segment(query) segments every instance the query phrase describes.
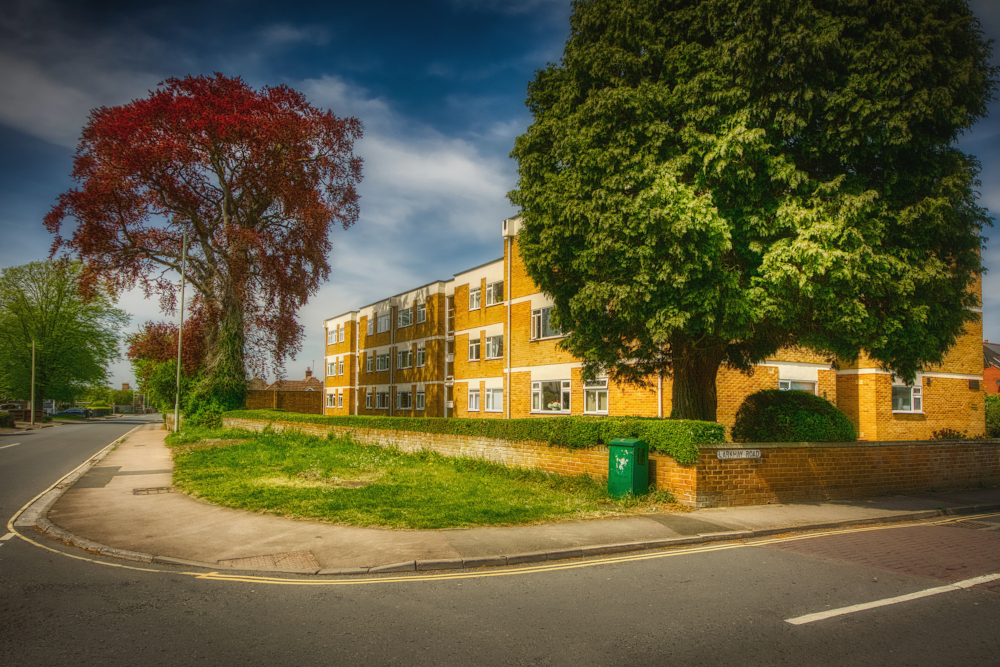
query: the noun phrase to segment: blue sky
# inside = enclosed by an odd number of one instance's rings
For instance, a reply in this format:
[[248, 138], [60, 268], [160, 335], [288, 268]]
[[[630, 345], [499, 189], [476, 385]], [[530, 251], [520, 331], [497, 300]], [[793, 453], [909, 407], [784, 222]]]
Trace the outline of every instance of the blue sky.
[[[362, 119], [366, 134], [355, 150], [365, 161], [361, 218], [351, 230], [333, 232], [332, 278], [299, 314], [307, 333], [301, 354], [286, 363], [287, 377], [301, 377], [307, 365], [322, 365], [322, 319], [502, 256], [500, 222], [515, 212], [504, 195], [516, 184], [516, 165], [508, 156], [514, 140], [531, 122], [523, 100], [534, 71], [559, 58], [568, 32], [569, 0], [449, 0], [413, 2], [322, 3], [209, 1], [157, 3], [120, 0], [101, 3], [7, 0], [0, 21], [0, 181], [0, 268], [46, 258], [52, 240], [40, 222], [59, 194], [72, 186], [69, 174], [78, 134], [92, 107], [120, 104], [144, 95], [164, 78], [221, 72], [242, 77], [253, 86], [287, 84], [305, 93], [313, 104]], [[1000, 106], [994, 101], [992, 116], [963, 137], [962, 148], [982, 160], [982, 201], [993, 212], [1000, 211]], [[984, 261], [990, 270], [984, 281], [985, 337], [1000, 341], [1000, 251], [1000, 230], [994, 229]], [[156, 304], [135, 293], [122, 296], [121, 305], [133, 315], [132, 330], [147, 319], [164, 319]], [[989, 38], [1000, 39], [1000, 0], [973, 0], [972, 5]], [[126, 360], [114, 366], [114, 384], [135, 380]]]

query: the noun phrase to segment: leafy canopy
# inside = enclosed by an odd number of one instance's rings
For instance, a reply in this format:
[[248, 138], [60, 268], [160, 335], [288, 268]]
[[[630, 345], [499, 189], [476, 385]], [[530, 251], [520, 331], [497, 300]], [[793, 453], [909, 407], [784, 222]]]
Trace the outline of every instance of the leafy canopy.
[[536, 73], [526, 100], [535, 120], [510, 154], [519, 162], [519, 184], [509, 198], [524, 211], [519, 243], [530, 276], [555, 299], [557, 317], [569, 334], [564, 346], [585, 361], [588, 374], [602, 367], [619, 379], [640, 382], [654, 372], [679, 374], [693, 358], [745, 370], [786, 345], [802, 345], [851, 361], [863, 351], [908, 379], [922, 366], [940, 361], [980, 302], [971, 288], [980, 272], [981, 229], [990, 222], [975, 193], [978, 163], [953, 146], [958, 135], [984, 116], [997, 85], [997, 69], [989, 65], [991, 50], [965, 0], [741, 0], [576, 0], [563, 60]]
[[[362, 136], [361, 122], [353, 118], [343, 119], [309, 104], [301, 94], [283, 85], [255, 90], [240, 79], [218, 75], [168, 79], [147, 97], [119, 107], [101, 107], [91, 113], [76, 154], [72, 176], [80, 186], [61, 195], [44, 223], [55, 236], [53, 254], [61, 248], [82, 258], [86, 267], [80, 282], [85, 289], [105, 279], [118, 291], [140, 285], [148, 295], [159, 293], [164, 310], [173, 311], [177, 284], [170, 279], [180, 270], [183, 232], [189, 233], [186, 279], [200, 299], [206, 318], [209, 371], [225, 376], [222, 381], [237, 385], [245, 380], [244, 353], [260, 366], [264, 363], [256, 350], [270, 350], [274, 364], [300, 348], [303, 331], [294, 314], [329, 276], [330, 231], [336, 222], [347, 229], [358, 217], [362, 160], [352, 154], [353, 142]], [[70, 218], [78, 224], [64, 237], [62, 227]]]
[[0, 394], [27, 400], [31, 392], [32, 342], [35, 341], [35, 403], [50, 399], [69, 403], [93, 387], [106, 384], [108, 366], [119, 357], [120, 331], [128, 325], [129, 317], [125, 312], [113, 306], [113, 301], [101, 290], [95, 289], [88, 300], [78, 294], [77, 283], [84, 269], [79, 262], [32, 262], [0, 270], [0, 351]]

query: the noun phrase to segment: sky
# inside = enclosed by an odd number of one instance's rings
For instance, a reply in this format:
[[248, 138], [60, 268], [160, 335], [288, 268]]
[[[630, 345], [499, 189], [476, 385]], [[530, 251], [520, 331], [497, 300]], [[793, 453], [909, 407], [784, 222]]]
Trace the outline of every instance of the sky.
[[[362, 120], [365, 131], [354, 152], [364, 159], [360, 220], [351, 228], [332, 231], [331, 277], [297, 316], [307, 332], [301, 350], [284, 368], [287, 378], [301, 378], [308, 366], [322, 373], [323, 320], [431, 281], [438, 280], [502, 256], [501, 221], [516, 213], [505, 196], [516, 184], [516, 163], [508, 157], [515, 137], [524, 132], [532, 120], [524, 104], [527, 85], [536, 70], [559, 60], [569, 29], [569, 0], [447, 0], [344, 2], [246, 2], [209, 0], [175, 2], [7, 0], [0, 18], [0, 148], [0, 268], [48, 258], [52, 238], [41, 222], [59, 194], [74, 186], [69, 174], [79, 134], [91, 110], [144, 97], [165, 78], [217, 73], [241, 77], [254, 87], [285, 84], [304, 93], [313, 105]], [[1000, 102], [993, 102], [990, 117], [962, 136], [961, 148], [981, 160], [981, 201], [995, 217], [1000, 210]], [[984, 337], [1000, 342], [1000, 228], [994, 228], [984, 254]], [[135, 291], [121, 296], [118, 304], [132, 315], [131, 332], [148, 320], [170, 319]], [[971, 0], [988, 39], [1000, 39], [1000, 0]], [[112, 386], [136, 381], [125, 356], [112, 367]], [[995, 47], [994, 64], [1000, 64], [1000, 48]]]

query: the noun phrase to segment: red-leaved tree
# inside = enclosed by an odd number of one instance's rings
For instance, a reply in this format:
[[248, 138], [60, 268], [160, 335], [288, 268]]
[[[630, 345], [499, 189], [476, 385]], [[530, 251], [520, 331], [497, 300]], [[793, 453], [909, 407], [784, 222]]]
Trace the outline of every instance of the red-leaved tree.
[[[147, 97], [119, 107], [97, 109], [91, 113], [75, 157], [73, 177], [80, 186], [61, 195], [44, 222], [55, 236], [53, 255], [63, 248], [86, 262], [80, 288], [85, 292], [103, 281], [119, 291], [141, 286], [148, 297], [157, 293], [166, 312], [175, 310], [177, 283], [170, 278], [179, 271], [184, 231], [189, 239], [186, 279], [200, 298], [205, 314], [206, 383], [201, 390], [225, 403], [240, 404], [245, 393], [246, 356], [263, 366], [262, 350], [269, 350], [277, 368], [285, 356], [300, 349], [303, 330], [294, 315], [329, 275], [330, 230], [336, 222], [347, 228], [358, 219], [362, 160], [353, 154], [353, 143], [363, 135], [361, 123], [311, 106], [301, 94], [283, 85], [254, 90], [240, 79], [216, 75], [169, 79]], [[67, 238], [60, 231], [69, 218], [78, 223]]]
[[[139, 332], [126, 336], [128, 358], [135, 364], [142, 362], [157, 364], [176, 362], [177, 354], [178, 325], [174, 323], [149, 321], [141, 326]], [[183, 330], [181, 361], [182, 372], [192, 378], [203, 368], [205, 357], [205, 319], [197, 310], [193, 316], [185, 320]]]

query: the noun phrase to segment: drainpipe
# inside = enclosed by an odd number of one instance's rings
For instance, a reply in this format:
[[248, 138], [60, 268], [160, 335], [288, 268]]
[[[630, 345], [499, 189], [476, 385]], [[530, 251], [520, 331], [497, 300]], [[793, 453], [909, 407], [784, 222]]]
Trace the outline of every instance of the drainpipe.
[[392, 399], [393, 394], [392, 389], [394, 387], [395, 351], [395, 330], [396, 330], [394, 309], [390, 305], [390, 353], [389, 357], [390, 375], [389, 396], [390, 394], [389, 416], [393, 416], [394, 412], [394, 402]]
[[510, 298], [512, 286], [510, 280], [511, 280], [512, 244], [512, 237], [507, 237], [507, 252], [505, 253], [507, 257], [507, 274], [505, 284], [505, 302], [506, 322], [504, 334], [506, 362], [505, 405], [506, 419], [511, 419], [510, 400], [510, 396], [512, 391], [511, 384], [511, 339], [510, 335], [511, 323]]
[[657, 397], [658, 405], [658, 418], [663, 418], [662, 393], [663, 386], [662, 379], [662, 373], [658, 373]]

